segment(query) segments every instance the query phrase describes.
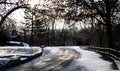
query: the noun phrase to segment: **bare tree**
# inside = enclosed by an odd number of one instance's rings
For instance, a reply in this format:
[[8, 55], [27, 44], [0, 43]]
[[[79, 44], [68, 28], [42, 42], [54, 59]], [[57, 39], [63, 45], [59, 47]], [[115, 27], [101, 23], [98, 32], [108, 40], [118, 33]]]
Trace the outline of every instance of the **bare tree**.
[[[91, 17], [97, 21], [97, 22], [105, 27], [107, 32], [105, 33], [107, 33], [108, 41], [108, 47], [113, 48], [114, 46], [113, 40], [112, 29], [113, 24], [116, 24], [112, 22], [114, 21], [113, 20], [112, 17], [113, 19], [113, 14], [115, 13], [117, 8], [119, 4], [119, 0], [69, 0], [67, 1], [68, 5], [67, 3], [68, 11], [67, 13], [64, 17], [68, 20], [72, 20], [79, 21], [83, 19], [91, 18]], [[90, 20], [89, 21], [90, 23]]]
[[4, 23], [5, 19], [13, 12], [18, 9], [23, 8], [29, 8], [28, 5], [28, 1], [26, 0], [19, 0], [15, 1], [11, 0], [1, 0], [0, 3], [1, 9], [0, 10], [3, 10], [4, 12], [4, 14], [1, 14], [0, 26]]

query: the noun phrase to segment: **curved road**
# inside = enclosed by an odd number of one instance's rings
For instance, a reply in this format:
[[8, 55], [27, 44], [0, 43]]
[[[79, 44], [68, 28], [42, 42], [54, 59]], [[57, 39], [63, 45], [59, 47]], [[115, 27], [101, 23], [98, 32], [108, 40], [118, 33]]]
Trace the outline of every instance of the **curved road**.
[[38, 61], [38, 62], [33, 63], [35, 64], [28, 64], [14, 68], [13, 68], [9, 70], [6, 71], [65, 71], [65, 68], [70, 65], [71, 62], [79, 58], [80, 56], [80, 54], [73, 49], [67, 48], [61, 48], [56, 52], [54, 53], [49, 55], [45, 58], [43, 58], [43, 59]]

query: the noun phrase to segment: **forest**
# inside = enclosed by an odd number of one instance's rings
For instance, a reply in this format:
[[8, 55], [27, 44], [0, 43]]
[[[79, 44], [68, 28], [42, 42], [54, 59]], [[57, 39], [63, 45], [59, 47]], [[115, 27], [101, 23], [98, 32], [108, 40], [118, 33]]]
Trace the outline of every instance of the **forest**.
[[[38, 0], [38, 3], [33, 6], [32, 7], [29, 3], [30, 0], [0, 0], [0, 45], [2, 46], [6, 45], [7, 41], [19, 41], [28, 43], [32, 46], [39, 46], [43, 45], [50, 46], [90, 46], [104, 47], [107, 47], [120, 50], [120, 1], [118, 0], [46, 0], [44, 1]], [[17, 10], [20, 9], [24, 11], [24, 20], [19, 23], [23, 25], [22, 26], [16, 25], [17, 23], [15, 19], [11, 18], [11, 14]]]

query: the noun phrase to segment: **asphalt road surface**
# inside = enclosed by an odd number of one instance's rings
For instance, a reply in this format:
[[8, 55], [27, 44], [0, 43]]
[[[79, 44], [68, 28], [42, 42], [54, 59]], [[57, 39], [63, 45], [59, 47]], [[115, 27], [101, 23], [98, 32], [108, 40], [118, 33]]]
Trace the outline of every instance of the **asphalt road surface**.
[[52, 54], [49, 54], [47, 57], [40, 60], [32, 64], [28, 64], [21, 66], [19, 66], [5, 71], [66, 71], [64, 70], [68, 67], [66, 66], [69, 66], [71, 62], [77, 59], [81, 56], [80, 53], [76, 52], [74, 49], [66, 48], [60, 48], [59, 51], [56, 52]]

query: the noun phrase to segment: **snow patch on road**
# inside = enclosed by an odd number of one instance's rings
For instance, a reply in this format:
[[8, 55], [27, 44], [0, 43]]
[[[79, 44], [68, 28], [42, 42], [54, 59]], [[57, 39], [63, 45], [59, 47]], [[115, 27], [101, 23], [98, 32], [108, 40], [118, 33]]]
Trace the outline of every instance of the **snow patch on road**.
[[58, 51], [60, 49], [58, 48], [63, 48], [61, 47], [45, 47], [44, 49], [45, 51], [49, 51], [49, 53], [54, 53]]
[[92, 51], [84, 50], [80, 48], [77, 46], [71, 46], [73, 47], [69, 46], [63, 46], [65, 47], [60, 46], [62, 47], [47, 47], [46, 49], [50, 50], [51, 53], [57, 52], [60, 48], [70, 48], [75, 50], [81, 54], [80, 58], [72, 62], [70, 66], [67, 66], [69, 67], [65, 70], [68, 71], [114, 71], [116, 70], [112, 70], [111, 65], [112, 63], [108, 61], [106, 61], [101, 58], [102, 56], [101, 55], [97, 53]]
[[[65, 71], [114, 71], [116, 70], [112, 70], [111, 66], [111, 62], [103, 60], [101, 57], [101, 55], [95, 52], [86, 50], [79, 48], [79, 46], [53, 46], [55, 47], [51, 46], [53, 47], [45, 47], [43, 51], [43, 55], [36, 59], [26, 64], [33, 64], [38, 61], [42, 59], [44, 59], [49, 55], [54, 54], [54, 53], [59, 51], [59, 49], [64, 48], [70, 48], [75, 50], [81, 54], [79, 55], [81, 55], [79, 59], [73, 61], [70, 66], [67, 67]], [[116, 62], [119, 63], [120, 66], [120, 62]]]

